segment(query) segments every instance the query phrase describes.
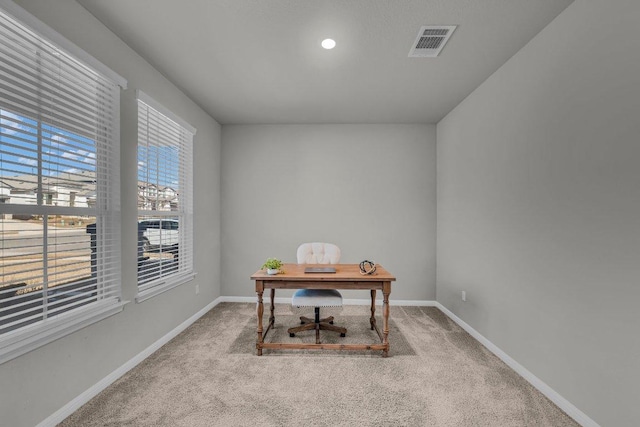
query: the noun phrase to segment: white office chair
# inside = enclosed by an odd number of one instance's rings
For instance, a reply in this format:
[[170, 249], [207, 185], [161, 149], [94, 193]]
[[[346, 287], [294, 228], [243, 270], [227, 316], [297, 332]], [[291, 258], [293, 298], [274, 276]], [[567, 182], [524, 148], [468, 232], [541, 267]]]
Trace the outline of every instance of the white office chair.
[[[342, 295], [337, 290], [311, 289], [300, 289], [295, 292], [292, 298], [292, 305], [296, 307], [314, 307], [315, 313], [315, 318], [311, 319], [303, 316], [300, 316], [301, 326], [293, 327], [288, 329], [289, 337], [294, 337], [295, 333], [307, 330], [316, 330], [316, 343], [320, 345], [319, 330], [328, 330], [339, 332], [341, 337], [346, 337], [347, 328], [332, 325], [335, 317], [331, 316], [320, 320], [320, 307], [342, 307]], [[335, 264], [339, 263], [341, 253], [339, 248], [336, 245], [328, 243], [304, 243], [298, 247], [297, 254], [297, 260], [298, 264]]]

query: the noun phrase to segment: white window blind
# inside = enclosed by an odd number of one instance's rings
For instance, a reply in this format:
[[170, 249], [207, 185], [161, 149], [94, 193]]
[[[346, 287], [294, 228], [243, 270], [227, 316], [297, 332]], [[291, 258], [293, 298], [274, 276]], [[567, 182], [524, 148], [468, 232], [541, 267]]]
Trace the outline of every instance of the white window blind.
[[196, 131], [190, 125], [174, 115], [144, 93], [138, 92], [138, 99], [138, 296], [137, 300], [141, 301], [187, 281], [193, 277], [193, 137]]
[[[10, 12], [0, 9], [0, 363], [121, 309], [119, 198], [119, 88], [117, 83], [90, 68], [41, 36], [14, 17], [17, 9], [12, 6]], [[47, 33], [53, 31], [41, 24]], [[36, 19], [28, 15], [30, 23]]]

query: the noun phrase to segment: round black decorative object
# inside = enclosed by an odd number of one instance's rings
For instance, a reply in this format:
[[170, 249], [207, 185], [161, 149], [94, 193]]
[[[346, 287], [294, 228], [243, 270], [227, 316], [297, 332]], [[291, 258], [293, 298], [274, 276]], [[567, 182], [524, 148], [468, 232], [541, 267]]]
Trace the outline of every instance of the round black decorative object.
[[359, 266], [360, 272], [363, 275], [370, 275], [374, 274], [376, 270], [376, 266], [375, 262], [367, 260], [363, 260], [365, 261], [360, 262]]

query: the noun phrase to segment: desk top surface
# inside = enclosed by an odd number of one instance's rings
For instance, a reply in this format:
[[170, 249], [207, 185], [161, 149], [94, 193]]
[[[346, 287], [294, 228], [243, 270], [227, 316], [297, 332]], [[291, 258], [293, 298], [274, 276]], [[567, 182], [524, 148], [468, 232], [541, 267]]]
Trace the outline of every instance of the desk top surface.
[[[259, 270], [251, 276], [251, 280], [286, 281], [347, 281], [351, 280], [358, 281], [394, 281], [397, 279], [380, 265], [376, 264], [376, 272], [371, 275], [362, 275], [359, 268], [359, 264], [284, 264], [280, 270], [284, 272], [273, 275], [267, 274], [266, 270]], [[304, 273], [305, 267], [335, 267], [336, 273]]]

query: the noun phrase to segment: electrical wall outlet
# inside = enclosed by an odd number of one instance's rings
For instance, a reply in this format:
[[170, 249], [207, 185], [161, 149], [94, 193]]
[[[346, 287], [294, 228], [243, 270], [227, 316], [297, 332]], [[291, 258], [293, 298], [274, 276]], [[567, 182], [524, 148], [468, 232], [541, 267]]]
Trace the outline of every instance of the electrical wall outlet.
[[195, 286], [195, 293], [198, 294], [199, 294], [199, 286], [197, 283]]
[[461, 291], [461, 295], [462, 301], [465, 301], [466, 303], [466, 291], [462, 290], [464, 291]]

